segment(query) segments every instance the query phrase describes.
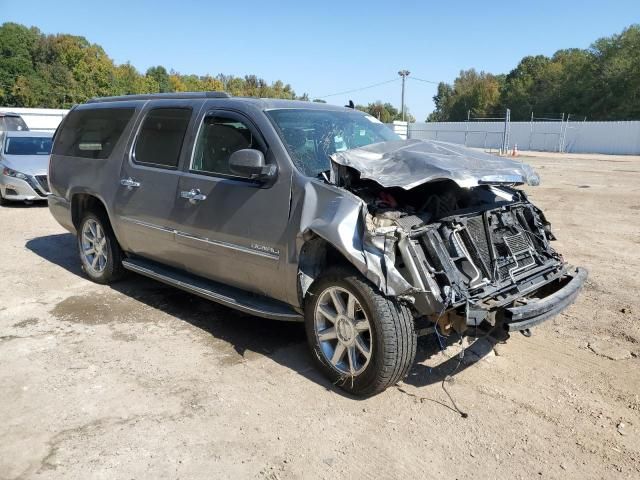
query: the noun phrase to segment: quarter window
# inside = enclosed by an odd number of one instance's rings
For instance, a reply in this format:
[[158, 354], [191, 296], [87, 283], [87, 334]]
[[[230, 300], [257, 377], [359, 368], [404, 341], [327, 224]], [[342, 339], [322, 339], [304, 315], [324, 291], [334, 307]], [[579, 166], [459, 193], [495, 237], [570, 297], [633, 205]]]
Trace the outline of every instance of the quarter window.
[[205, 116], [201, 127], [196, 144], [191, 167], [192, 171], [230, 176], [238, 176], [229, 170], [229, 158], [233, 152], [243, 149], [255, 148], [260, 149], [252, 132], [243, 122], [231, 117], [222, 115]]
[[186, 131], [191, 117], [191, 109], [183, 108], [158, 108], [150, 111], [143, 122], [135, 144], [134, 157], [135, 163], [166, 168], [177, 168], [180, 154]]
[[135, 108], [97, 108], [93, 109], [74, 110], [69, 113], [55, 139], [53, 154], [57, 155], [99, 159], [105, 159], [109, 157], [134, 112]]

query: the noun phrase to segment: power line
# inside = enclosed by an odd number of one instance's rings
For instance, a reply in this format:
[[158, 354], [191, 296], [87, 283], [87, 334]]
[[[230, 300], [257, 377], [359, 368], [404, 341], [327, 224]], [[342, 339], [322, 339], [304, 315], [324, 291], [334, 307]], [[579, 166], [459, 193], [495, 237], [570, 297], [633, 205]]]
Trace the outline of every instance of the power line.
[[410, 76], [412, 77], [407, 77], [410, 79], [432, 84], [438, 84], [441, 82], [437, 82], [429, 80], [418, 78], [414, 76]]
[[378, 86], [395, 82], [400, 80], [400, 78], [395, 78], [390, 80], [389, 80], [362, 87], [340, 92], [327, 95], [323, 96], [314, 96], [313, 98], [321, 99], [351, 93], [357, 92]]

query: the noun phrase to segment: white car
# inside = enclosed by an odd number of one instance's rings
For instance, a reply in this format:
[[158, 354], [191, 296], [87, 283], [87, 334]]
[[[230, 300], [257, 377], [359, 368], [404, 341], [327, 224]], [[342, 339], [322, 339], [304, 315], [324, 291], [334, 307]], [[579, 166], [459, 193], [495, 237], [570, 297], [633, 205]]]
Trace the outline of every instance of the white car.
[[0, 145], [0, 204], [5, 204], [9, 201], [23, 201], [30, 202], [36, 200], [46, 200], [49, 194], [48, 175], [49, 156], [51, 151], [52, 139], [52, 133], [32, 131], [7, 131], [2, 135]]

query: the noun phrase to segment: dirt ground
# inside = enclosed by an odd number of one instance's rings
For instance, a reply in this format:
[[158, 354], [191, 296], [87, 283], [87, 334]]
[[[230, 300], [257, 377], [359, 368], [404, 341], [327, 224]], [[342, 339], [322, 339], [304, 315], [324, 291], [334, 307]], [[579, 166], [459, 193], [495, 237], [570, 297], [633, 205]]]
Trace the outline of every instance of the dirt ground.
[[301, 326], [252, 318], [136, 275], [111, 287], [90, 283], [80, 271], [73, 237], [55, 223], [45, 206], [0, 207], [0, 478], [258, 478], [279, 479], [302, 478], [640, 478], [640, 157], [545, 155], [524, 159], [539, 169], [543, 186], [528, 189], [533, 201], [545, 210], [559, 240], [556, 247], [570, 263], [588, 267], [591, 276], [576, 304], [558, 317], [534, 329], [531, 339], [516, 333], [505, 342], [486, 338], [467, 349], [461, 361], [457, 341], [441, 353], [434, 338], [421, 338], [416, 365], [402, 384], [366, 401], [345, 396], [320, 377], [312, 366]]

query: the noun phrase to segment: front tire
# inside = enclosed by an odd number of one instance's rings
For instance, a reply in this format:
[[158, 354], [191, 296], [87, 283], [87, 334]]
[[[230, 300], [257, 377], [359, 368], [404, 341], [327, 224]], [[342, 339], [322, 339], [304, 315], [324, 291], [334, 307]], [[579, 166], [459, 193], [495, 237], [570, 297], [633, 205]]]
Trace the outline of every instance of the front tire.
[[305, 300], [305, 322], [308, 342], [315, 362], [326, 377], [333, 383], [350, 393], [363, 396], [376, 394], [395, 384], [406, 376], [415, 359], [417, 342], [412, 315], [408, 308], [394, 299], [388, 298], [379, 293], [376, 288], [357, 273], [346, 269], [336, 269], [327, 272], [311, 286]]
[[84, 272], [93, 281], [100, 284], [108, 284], [118, 280], [123, 276], [125, 271], [122, 265], [123, 254], [108, 221], [105, 216], [89, 211], [82, 219], [77, 230], [78, 251]]

